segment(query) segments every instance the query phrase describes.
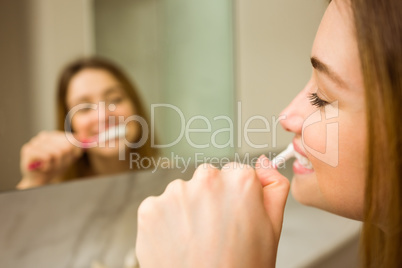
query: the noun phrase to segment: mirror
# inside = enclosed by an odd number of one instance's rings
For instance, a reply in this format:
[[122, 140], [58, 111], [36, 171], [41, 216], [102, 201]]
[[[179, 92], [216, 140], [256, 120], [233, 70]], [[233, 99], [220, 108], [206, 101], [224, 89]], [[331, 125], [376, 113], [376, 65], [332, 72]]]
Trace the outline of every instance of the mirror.
[[[3, 3], [2, 12], [6, 17], [7, 22], [19, 30], [13, 33], [14, 39], [10, 40], [7, 52], [1, 52], [15, 65], [7, 66], [2, 71], [5, 79], [10, 74], [8, 98], [1, 101], [0, 118], [3, 125], [8, 125], [7, 131], [0, 133], [5, 151], [10, 152], [2, 162], [3, 178], [0, 182], [0, 191], [13, 190], [21, 177], [19, 166], [21, 146], [42, 130], [52, 130], [56, 129], [55, 96], [57, 79], [62, 68], [69, 62], [79, 57], [90, 55], [97, 55], [107, 58], [119, 65], [137, 86], [143, 99], [143, 105], [152, 122], [149, 128], [154, 127], [163, 156], [171, 161], [178, 157], [192, 158], [195, 152], [201, 153], [205, 156], [225, 156], [234, 152], [232, 147], [218, 148], [201, 148], [190, 146], [188, 140], [193, 144], [204, 144], [209, 141], [211, 135], [205, 132], [188, 134], [188, 139], [184, 134], [186, 128], [205, 128], [205, 121], [196, 117], [203, 116], [212, 122], [211, 128], [212, 132], [227, 125], [227, 120], [213, 121], [214, 117], [222, 115], [232, 119], [234, 103], [232, 9], [232, 3], [228, 0], [217, 3], [213, 1], [155, 0], [121, 0], [117, 1], [99, 0], [48, 0], [42, 1], [36, 0], [17, 3]], [[230, 137], [226, 132], [216, 136], [216, 141], [221, 144]], [[18, 109], [13, 108], [14, 103], [22, 103]], [[6, 16], [10, 11], [14, 16]], [[23, 17], [22, 21], [15, 19]], [[10, 143], [4, 144], [7, 139]], [[13, 119], [9, 120], [11, 113]]]
[[[65, 64], [78, 57], [96, 54], [109, 58], [119, 64], [137, 84], [149, 114], [153, 111], [150, 104], [166, 104], [154, 108], [155, 128], [161, 144], [172, 145], [162, 149], [163, 155], [172, 162], [178, 157], [198, 163], [217, 157], [251, 156], [283, 150], [293, 135], [285, 133], [273, 119], [303, 87], [310, 75], [311, 69], [308, 58], [317, 27], [326, 6], [326, 1], [319, 2], [310, 0], [299, 2], [291, 0], [280, 1], [150, 0], [31, 0], [17, 1], [7, 0], [0, 3], [1, 50], [0, 79], [6, 97], [0, 98], [1, 177], [0, 191], [13, 190], [20, 179], [19, 163], [21, 146], [40, 131], [55, 129], [55, 86], [58, 74]], [[186, 126], [190, 129], [208, 129], [197, 133], [185, 132]], [[246, 126], [258, 130], [250, 133], [244, 131]], [[202, 116], [212, 124], [209, 131], [206, 121], [196, 116]], [[193, 145], [215, 145], [201, 148]], [[256, 120], [248, 121], [254, 116], [259, 116]], [[202, 154], [196, 161], [196, 153]]]

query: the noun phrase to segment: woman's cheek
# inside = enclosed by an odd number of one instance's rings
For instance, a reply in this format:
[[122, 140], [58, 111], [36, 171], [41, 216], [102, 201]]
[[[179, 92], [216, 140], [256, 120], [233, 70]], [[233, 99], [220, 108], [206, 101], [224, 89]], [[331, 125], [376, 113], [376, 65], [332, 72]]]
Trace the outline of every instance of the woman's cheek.
[[321, 114], [324, 119], [320, 119], [320, 120], [309, 125], [304, 125], [302, 139], [305, 152], [309, 159], [312, 163], [316, 162], [328, 165], [332, 167], [336, 167], [339, 162], [339, 122], [338, 118], [326, 119], [324, 114]]
[[87, 120], [78, 116], [78, 118], [74, 118], [71, 123], [72, 128], [74, 131], [75, 135], [76, 135], [81, 138], [85, 138], [85, 137], [89, 136], [89, 134], [85, 123]]
[[[335, 130], [328, 129], [328, 124], [325, 122], [318, 122], [305, 128], [303, 134], [303, 140], [305, 152], [307, 156], [313, 165], [316, 185], [316, 191], [320, 193], [319, 198], [313, 199], [320, 202], [312, 202], [312, 205], [327, 210], [331, 210], [331, 205], [330, 205], [333, 193], [332, 190], [337, 186], [334, 179], [338, 174], [337, 170], [338, 160], [338, 150], [337, 146], [338, 138], [336, 134], [336, 137], [330, 132]], [[313, 188], [313, 185], [309, 186]]]
[[[130, 102], [125, 102], [118, 106], [118, 107], [115, 112], [117, 118], [116, 119], [116, 123], [122, 124], [121, 123], [125, 124], [126, 130], [126, 140], [131, 143], [134, 143], [141, 139], [140, 134], [141, 133], [145, 131], [142, 131], [142, 127], [149, 127], [147, 128], [151, 127], [143, 123], [141, 118], [134, 117], [130, 118], [131, 116], [136, 115], [136, 112], [133, 106]], [[144, 126], [141, 125], [144, 124]]]
[[318, 157], [312, 155], [307, 148], [306, 153], [314, 167], [317, 180], [317, 186], [322, 195], [323, 200], [316, 206], [336, 214], [355, 219], [360, 219], [361, 215], [363, 200], [364, 178], [364, 161], [363, 152], [364, 142], [355, 139], [356, 136], [353, 130], [355, 125], [348, 124], [347, 120], [341, 120], [336, 123], [332, 122], [339, 129], [328, 131], [328, 123], [313, 125], [306, 130], [305, 141], [306, 144], [317, 151], [324, 153]]
[[326, 129], [325, 125], [321, 122], [318, 122], [303, 128], [302, 137], [302, 141], [306, 154], [309, 158], [314, 156], [318, 157], [320, 154], [325, 154], [326, 150]]

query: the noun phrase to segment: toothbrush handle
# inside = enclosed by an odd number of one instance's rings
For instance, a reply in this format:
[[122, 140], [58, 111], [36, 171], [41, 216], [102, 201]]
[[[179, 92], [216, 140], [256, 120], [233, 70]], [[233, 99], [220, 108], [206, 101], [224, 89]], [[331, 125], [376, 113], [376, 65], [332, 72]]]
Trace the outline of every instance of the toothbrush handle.
[[272, 161], [272, 167], [276, 169], [278, 168], [279, 164], [283, 163], [293, 157], [294, 157], [294, 148], [292, 143], [290, 143], [284, 151], [283, 151], [275, 157]]

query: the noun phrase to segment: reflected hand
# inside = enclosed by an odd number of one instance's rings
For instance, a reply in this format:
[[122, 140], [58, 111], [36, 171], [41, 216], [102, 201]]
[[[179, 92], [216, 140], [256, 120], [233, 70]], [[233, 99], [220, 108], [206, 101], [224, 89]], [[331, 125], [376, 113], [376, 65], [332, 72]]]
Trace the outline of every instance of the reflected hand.
[[281, 230], [284, 209], [289, 188], [289, 181], [275, 170], [268, 167], [269, 159], [260, 157], [256, 166], [256, 170], [238, 163], [231, 163], [220, 170], [210, 165], [203, 165], [198, 168], [190, 181], [186, 182], [179, 180], [170, 183], [163, 194], [157, 197], [150, 197], [143, 201], [138, 210], [138, 230], [136, 247], [138, 259], [141, 267], [275, 267], [276, 253]]
[[[24, 189], [43, 185], [48, 183], [53, 179], [62, 176], [68, 167], [81, 156], [83, 152], [82, 148], [77, 147], [70, 143], [66, 137], [65, 132], [59, 131], [55, 131], [47, 132], [45, 131], [40, 133], [23, 146], [21, 150], [21, 154], [20, 167], [22, 175], [22, 179], [17, 186], [18, 189]], [[39, 163], [33, 166], [32, 163]]]

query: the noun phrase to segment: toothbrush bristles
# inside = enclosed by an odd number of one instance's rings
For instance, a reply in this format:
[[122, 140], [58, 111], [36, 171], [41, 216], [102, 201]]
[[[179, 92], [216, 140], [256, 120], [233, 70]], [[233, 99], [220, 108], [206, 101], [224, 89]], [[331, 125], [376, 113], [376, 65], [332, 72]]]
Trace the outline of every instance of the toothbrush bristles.
[[[100, 133], [99, 138], [100, 136], [100, 141], [105, 141], [115, 139], [116, 137], [120, 138], [124, 137], [125, 133], [125, 126], [123, 125], [117, 125], [119, 126], [115, 126], [111, 127], [103, 132], [104, 133]], [[106, 134], [107, 132], [107, 136]]]

